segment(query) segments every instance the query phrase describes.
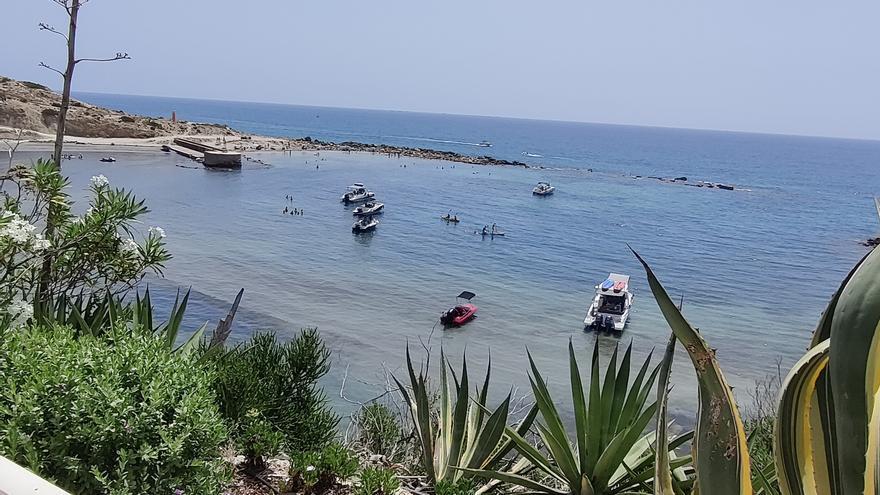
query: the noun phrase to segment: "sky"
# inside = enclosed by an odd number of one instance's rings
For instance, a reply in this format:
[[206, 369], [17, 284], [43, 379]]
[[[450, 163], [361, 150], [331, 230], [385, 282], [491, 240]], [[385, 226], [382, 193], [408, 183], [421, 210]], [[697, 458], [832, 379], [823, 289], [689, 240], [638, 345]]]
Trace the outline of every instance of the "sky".
[[[261, 0], [239, 1], [195, 0], [90, 0], [80, 12], [78, 55], [104, 57], [125, 50], [132, 61], [78, 65], [73, 91], [81, 91], [528, 118], [875, 139], [880, 139], [880, 28], [880, 1], [746, 0], [719, 2], [700, 0], [554, 0], [550, 1], [488, 0], [417, 1], [413, 0]], [[66, 56], [62, 38], [36, 29], [41, 20], [64, 29], [64, 11], [50, 0], [1, 0], [0, 74], [60, 87], [60, 76], [37, 65], [41, 61], [62, 67]]]

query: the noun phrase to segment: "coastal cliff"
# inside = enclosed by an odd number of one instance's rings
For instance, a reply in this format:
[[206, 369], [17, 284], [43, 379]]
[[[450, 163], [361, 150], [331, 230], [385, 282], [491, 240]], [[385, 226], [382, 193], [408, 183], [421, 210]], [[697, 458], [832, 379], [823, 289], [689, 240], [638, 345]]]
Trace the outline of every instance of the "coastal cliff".
[[[185, 122], [173, 122], [166, 119], [129, 115], [123, 112], [99, 107], [72, 99], [67, 118], [66, 134], [73, 137], [96, 138], [125, 138], [144, 139], [185, 134], [190, 135], [232, 135], [233, 131], [226, 126]], [[56, 122], [60, 105], [60, 96], [49, 88], [32, 82], [20, 81], [0, 76], [0, 126], [43, 134], [53, 134], [56, 130]]]

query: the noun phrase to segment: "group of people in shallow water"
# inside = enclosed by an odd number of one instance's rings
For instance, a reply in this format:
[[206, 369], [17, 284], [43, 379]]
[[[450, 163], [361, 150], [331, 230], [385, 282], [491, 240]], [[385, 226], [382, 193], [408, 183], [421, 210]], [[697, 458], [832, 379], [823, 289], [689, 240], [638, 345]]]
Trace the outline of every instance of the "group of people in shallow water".
[[[300, 208], [285, 206], [286, 207], [282, 210], [282, 214], [298, 215], [300, 216], [304, 214], [302, 208]], [[285, 199], [293, 203], [293, 195], [285, 195]]]

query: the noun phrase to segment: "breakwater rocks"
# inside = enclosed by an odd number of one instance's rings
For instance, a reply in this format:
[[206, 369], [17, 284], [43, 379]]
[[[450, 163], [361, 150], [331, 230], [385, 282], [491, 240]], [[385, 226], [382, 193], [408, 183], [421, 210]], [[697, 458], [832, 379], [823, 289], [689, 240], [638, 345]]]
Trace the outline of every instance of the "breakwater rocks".
[[435, 160], [440, 160], [478, 165], [512, 166], [526, 168], [530, 168], [530, 166], [522, 162], [495, 158], [487, 155], [479, 156], [466, 155], [449, 151], [443, 151], [424, 148], [416, 148], [404, 147], [381, 144], [371, 144], [348, 141], [339, 143], [327, 142], [307, 137], [290, 141], [293, 145], [300, 146], [303, 150], [357, 152], [366, 152], [401, 157], [408, 157]]
[[663, 178], [665, 177], [633, 175], [631, 178], [636, 179], [650, 179], [665, 183], [675, 184], [693, 187], [713, 189], [729, 190], [731, 191], [737, 189], [734, 185], [705, 181], [688, 181], [688, 177]]

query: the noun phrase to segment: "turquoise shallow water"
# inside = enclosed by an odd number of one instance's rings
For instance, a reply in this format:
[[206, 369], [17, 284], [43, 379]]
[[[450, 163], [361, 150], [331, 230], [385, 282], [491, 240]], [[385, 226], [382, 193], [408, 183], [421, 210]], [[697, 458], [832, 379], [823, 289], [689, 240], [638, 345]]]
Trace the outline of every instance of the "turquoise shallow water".
[[[633, 342], [637, 359], [663, 346], [668, 332], [627, 243], [644, 255], [673, 294], [684, 293], [686, 316], [705, 333], [742, 398], [754, 380], [774, 371], [779, 358], [785, 368], [801, 354], [825, 302], [850, 266], [866, 251], [856, 242], [878, 230], [870, 199], [880, 188], [876, 172], [880, 143], [675, 130], [621, 127], [375, 112], [374, 124], [403, 136], [438, 135], [437, 140], [464, 142], [493, 141], [492, 155], [531, 159], [559, 170], [482, 167], [360, 154], [265, 153], [259, 156], [271, 167], [246, 166], [241, 172], [226, 173], [176, 167], [193, 163], [165, 154], [117, 154], [117, 164], [101, 164], [92, 153], [65, 166], [77, 190], [84, 190], [90, 176], [102, 172], [116, 185], [132, 188], [151, 205], [150, 223], [164, 227], [173, 258], [163, 280], [150, 281], [166, 305], [176, 286], [191, 286], [199, 293], [189, 317], [193, 322], [221, 318], [239, 287], [247, 289], [235, 338], [242, 339], [255, 328], [272, 327], [288, 334], [303, 326], [318, 326], [335, 352], [334, 371], [324, 385], [343, 411], [351, 406], [338, 397], [340, 382], [347, 371], [346, 397], [361, 401], [383, 392], [383, 368], [399, 371], [405, 345], [427, 340], [457, 357], [465, 347], [476, 366], [491, 350], [496, 391], [526, 385], [526, 346], [560, 392], [567, 381], [566, 344], [571, 339], [586, 361], [596, 336], [582, 331], [581, 323], [594, 286], [611, 271], [632, 274], [636, 305], [621, 342]], [[351, 235], [352, 212], [338, 201], [346, 185], [364, 181], [387, 206], [374, 235]], [[480, 317], [462, 329], [444, 332], [433, 325], [462, 289], [476, 291]], [[679, 176], [734, 183], [749, 191], [707, 190], [633, 179], [625, 174]], [[684, 354], [674, 372], [674, 412], [684, 414], [695, 409], [696, 397]], [[507, 238], [483, 239], [472, 231], [493, 221], [509, 233]], [[540, 179], [556, 184], [557, 194], [548, 198], [533, 197], [529, 190]], [[520, 155], [519, 147], [547, 156], [574, 156], [571, 166]], [[289, 193], [304, 216], [281, 215]], [[438, 217], [451, 209], [463, 219], [460, 225], [446, 225]], [[603, 336], [599, 340], [605, 358], [619, 339]], [[249, 119], [259, 121], [261, 105], [232, 104], [250, 108]], [[361, 111], [350, 111], [354, 122], [370, 121]], [[363, 133], [382, 141], [383, 133], [366, 128]], [[330, 136], [289, 129], [288, 135]], [[532, 142], [516, 141], [528, 133]]]

